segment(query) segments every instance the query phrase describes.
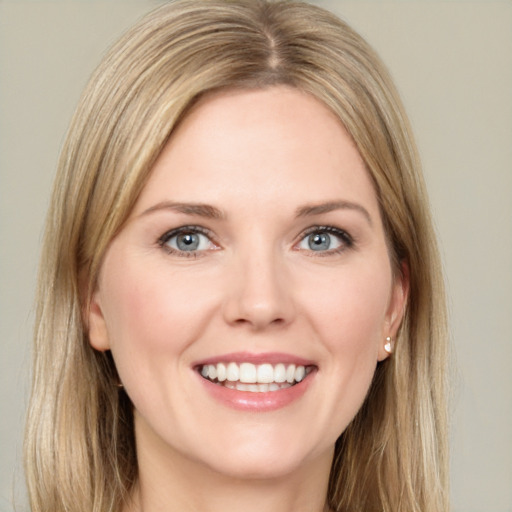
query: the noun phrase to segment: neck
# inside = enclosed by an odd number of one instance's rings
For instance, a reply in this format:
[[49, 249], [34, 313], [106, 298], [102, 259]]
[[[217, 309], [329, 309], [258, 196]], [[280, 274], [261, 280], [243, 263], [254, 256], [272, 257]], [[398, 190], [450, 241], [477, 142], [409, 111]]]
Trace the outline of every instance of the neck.
[[218, 482], [195, 481], [195, 486], [190, 483], [180, 488], [166, 484], [165, 488], [156, 489], [154, 484], [148, 485], [142, 478], [138, 483], [126, 512], [190, 512], [200, 510], [204, 512], [219, 512], [228, 510], [232, 512], [260, 512], [264, 510], [268, 512], [325, 512], [329, 510], [326, 503], [326, 488], [321, 493], [317, 487], [307, 492], [303, 486], [291, 486], [280, 483], [231, 481], [223, 485]]
[[262, 512], [327, 512], [326, 499], [332, 452], [316, 458], [285, 474], [262, 477], [254, 476], [243, 478], [224, 474], [174, 451], [155, 449], [143, 442], [138, 444], [139, 477], [129, 504], [125, 508], [124, 512], [190, 512], [200, 510], [204, 512], [224, 512], [228, 510], [232, 512]]

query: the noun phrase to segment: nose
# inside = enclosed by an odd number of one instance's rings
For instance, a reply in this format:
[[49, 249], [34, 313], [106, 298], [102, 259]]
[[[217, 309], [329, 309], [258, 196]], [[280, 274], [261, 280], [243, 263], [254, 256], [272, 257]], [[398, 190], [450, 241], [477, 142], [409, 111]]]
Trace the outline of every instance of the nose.
[[260, 251], [244, 256], [240, 256], [228, 271], [230, 274], [226, 284], [226, 296], [223, 311], [225, 321], [231, 325], [238, 326], [244, 326], [255, 331], [259, 331], [272, 327], [288, 325], [295, 317], [295, 308], [293, 298], [293, 284], [282, 258], [270, 251]]

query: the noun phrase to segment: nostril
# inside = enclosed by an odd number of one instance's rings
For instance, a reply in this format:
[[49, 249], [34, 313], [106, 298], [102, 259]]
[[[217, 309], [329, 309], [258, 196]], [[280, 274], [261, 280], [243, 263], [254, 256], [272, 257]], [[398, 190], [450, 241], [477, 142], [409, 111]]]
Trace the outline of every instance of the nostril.
[[293, 303], [293, 298], [290, 292], [290, 287], [285, 285], [282, 278], [273, 271], [254, 273], [249, 265], [243, 267], [243, 278], [234, 279], [226, 284], [225, 301], [223, 305], [223, 315], [227, 323], [238, 326], [246, 326], [252, 329], [257, 330], [272, 326], [273, 327], [282, 326], [289, 323], [293, 318], [295, 309]]
[[242, 326], [246, 325], [256, 329], [258, 329], [270, 326], [281, 326], [286, 324], [286, 320], [281, 317], [270, 319], [259, 316], [260, 317], [237, 318], [233, 323], [236, 325]]

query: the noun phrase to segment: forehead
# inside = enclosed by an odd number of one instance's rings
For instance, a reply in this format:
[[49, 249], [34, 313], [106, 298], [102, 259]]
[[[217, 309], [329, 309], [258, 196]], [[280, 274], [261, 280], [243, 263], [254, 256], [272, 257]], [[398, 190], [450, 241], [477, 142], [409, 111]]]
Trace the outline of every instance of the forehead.
[[151, 201], [165, 200], [196, 201], [215, 203], [228, 200], [245, 205], [256, 202], [259, 206], [272, 205], [277, 201], [284, 207], [289, 201], [307, 203], [339, 199], [352, 200], [357, 198], [372, 207], [376, 207], [376, 198], [372, 183], [353, 141], [338, 118], [322, 103], [312, 96], [292, 88], [279, 86], [260, 90], [226, 91], [205, 96], [194, 105], [175, 131], [156, 162], [136, 209], [147, 207]]

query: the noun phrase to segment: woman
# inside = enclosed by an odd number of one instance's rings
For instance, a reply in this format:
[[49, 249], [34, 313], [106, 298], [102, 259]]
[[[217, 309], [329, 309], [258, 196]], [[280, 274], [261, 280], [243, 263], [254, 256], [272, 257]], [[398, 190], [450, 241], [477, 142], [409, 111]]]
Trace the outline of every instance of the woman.
[[26, 468], [32, 511], [275, 510], [448, 511], [444, 397], [445, 311], [440, 267], [421, 173], [407, 119], [385, 69], [368, 45], [344, 23], [318, 7], [292, 2], [183, 0], [165, 5], [141, 21], [113, 47], [90, 81], [77, 110], [63, 150], [48, 219], [40, 277], [33, 388], [26, 438]]

